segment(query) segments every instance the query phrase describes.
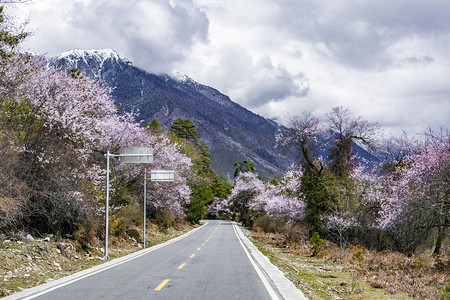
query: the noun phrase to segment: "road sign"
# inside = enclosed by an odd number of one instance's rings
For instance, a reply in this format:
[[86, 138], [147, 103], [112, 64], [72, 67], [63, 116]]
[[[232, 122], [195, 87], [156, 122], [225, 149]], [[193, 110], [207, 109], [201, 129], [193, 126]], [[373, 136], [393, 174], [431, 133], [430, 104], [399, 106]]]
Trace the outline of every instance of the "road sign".
[[106, 194], [105, 225], [105, 254], [104, 258], [105, 260], [109, 259], [108, 254], [108, 243], [109, 221], [109, 186], [110, 164], [110, 157], [120, 157], [120, 161], [123, 163], [153, 163], [153, 148], [148, 148], [130, 147], [128, 148], [120, 148], [120, 154], [113, 154], [107, 151], [106, 156], [107, 161], [106, 184]]
[[118, 155], [120, 158], [121, 163], [153, 163], [153, 150], [154, 149], [150, 148], [130, 147], [128, 148], [120, 148], [120, 155]]
[[151, 181], [174, 181], [174, 171], [172, 170], [152, 170], [151, 173]]

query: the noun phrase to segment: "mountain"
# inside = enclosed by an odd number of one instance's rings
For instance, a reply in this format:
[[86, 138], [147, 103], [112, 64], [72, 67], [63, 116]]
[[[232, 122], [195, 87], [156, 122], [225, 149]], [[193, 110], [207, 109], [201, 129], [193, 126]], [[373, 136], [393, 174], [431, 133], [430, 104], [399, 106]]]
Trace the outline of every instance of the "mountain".
[[188, 118], [196, 125], [200, 139], [204, 140], [210, 149], [212, 165], [215, 172], [222, 171], [232, 177], [234, 172], [234, 162], [249, 158], [254, 161], [258, 174], [264, 178], [282, 175], [287, 166], [294, 162], [294, 157], [281, 154], [275, 147], [274, 134], [278, 127], [275, 122], [253, 113], [229, 99], [230, 98], [211, 87], [201, 84], [186, 76], [159, 75], [147, 72], [132, 65], [132, 63], [112, 50], [72, 50], [50, 59], [49, 65], [68, 70], [74, 67], [78, 69], [87, 77], [93, 80], [102, 80], [113, 89], [112, 96], [118, 107], [126, 111], [139, 110], [141, 119], [145, 121], [157, 119], [162, 127], [168, 129], [176, 118]]

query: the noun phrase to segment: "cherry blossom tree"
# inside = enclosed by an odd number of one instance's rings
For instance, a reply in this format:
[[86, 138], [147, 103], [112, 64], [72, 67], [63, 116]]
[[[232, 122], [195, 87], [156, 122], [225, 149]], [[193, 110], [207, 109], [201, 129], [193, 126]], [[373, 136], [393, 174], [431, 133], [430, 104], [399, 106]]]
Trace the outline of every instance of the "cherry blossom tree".
[[264, 189], [264, 186], [262, 182], [257, 176], [256, 174], [249, 172], [242, 172], [237, 178], [236, 183], [233, 189], [229, 198], [229, 201], [232, 205], [230, 209], [236, 213], [239, 213], [239, 217], [242, 222], [247, 226], [251, 225], [252, 221], [249, 215], [249, 205], [253, 199], [259, 195]]
[[285, 175], [281, 181], [277, 185], [269, 181], [263, 184], [263, 189], [258, 192], [248, 203], [248, 207], [252, 211], [253, 217], [264, 215], [292, 224], [303, 221], [305, 214], [305, 204], [303, 196], [300, 191], [300, 187], [301, 169], [290, 169]]
[[344, 253], [348, 240], [349, 231], [358, 225], [355, 217], [346, 211], [346, 213], [340, 212], [335, 212], [325, 217], [325, 222], [328, 232], [332, 234], [336, 238], [339, 245], [340, 251], [340, 259], [342, 263], [343, 257]]
[[320, 158], [318, 152], [320, 148], [319, 141], [324, 132], [323, 128], [320, 125], [320, 120], [310, 113], [305, 113], [300, 116], [292, 116], [288, 117], [288, 127], [280, 127], [275, 134], [275, 139], [277, 146], [288, 150], [294, 147], [300, 154], [300, 164], [306, 169], [322, 170], [324, 166]]
[[209, 217], [216, 218], [228, 217], [230, 216], [232, 212], [230, 209], [231, 204], [229, 203], [228, 199], [218, 198], [220, 197], [215, 197], [213, 203], [207, 207], [207, 214]]
[[352, 143], [355, 142], [366, 147], [366, 149], [373, 150], [375, 143], [375, 138], [379, 131], [379, 127], [378, 123], [372, 123], [365, 120], [360, 116], [356, 117], [351, 113], [351, 111], [342, 107], [334, 107], [328, 117], [330, 128], [335, 131], [337, 135], [330, 150], [330, 161], [329, 165], [331, 170], [339, 177], [343, 177], [347, 175], [351, 169], [353, 164], [353, 159]]
[[[191, 164], [190, 159], [180, 153], [176, 145], [166, 136], [149, 135], [136, 119], [137, 115], [133, 113], [118, 113], [110, 96], [110, 90], [100, 83], [93, 83], [82, 77], [72, 76], [63, 71], [50, 68], [42, 61], [14, 56], [2, 60], [0, 91], [1, 104], [0, 108], [1, 136], [9, 141], [6, 147], [17, 153], [21, 164], [17, 177], [33, 191], [32, 195], [23, 206], [26, 210], [26, 219], [30, 226], [41, 226], [40, 230], [63, 231], [73, 231], [76, 223], [81, 224], [93, 219], [93, 214], [102, 212], [103, 191], [105, 182], [104, 155], [107, 151], [116, 152], [122, 146], [152, 146], [155, 150], [155, 163], [153, 167], [174, 169], [176, 174], [175, 181], [170, 187], [165, 183], [156, 183], [151, 203], [155, 209], [169, 210], [176, 214], [183, 214], [185, 205], [189, 200], [190, 191], [186, 184], [186, 177]], [[123, 177], [139, 182], [143, 182], [143, 166], [127, 166], [115, 163], [112, 172], [127, 174], [112, 178], [112, 186], [120, 187], [119, 182], [126, 182]], [[129, 172], [117, 172], [125, 167]], [[114, 188], [111, 192], [113, 196], [118, 193]]]
[[[432, 131], [428, 132], [425, 139], [414, 152], [407, 155], [404, 164], [400, 165], [390, 174], [386, 176], [383, 193], [379, 200], [380, 208], [378, 222], [378, 227], [387, 230], [396, 231], [404, 245], [405, 251], [413, 251], [425, 234], [430, 234], [430, 230], [437, 229], [434, 253], [439, 252], [443, 238], [447, 231], [450, 224], [450, 192], [449, 188], [450, 178], [450, 135], [448, 130], [442, 130], [437, 134]], [[402, 231], [398, 234], [398, 229]]]

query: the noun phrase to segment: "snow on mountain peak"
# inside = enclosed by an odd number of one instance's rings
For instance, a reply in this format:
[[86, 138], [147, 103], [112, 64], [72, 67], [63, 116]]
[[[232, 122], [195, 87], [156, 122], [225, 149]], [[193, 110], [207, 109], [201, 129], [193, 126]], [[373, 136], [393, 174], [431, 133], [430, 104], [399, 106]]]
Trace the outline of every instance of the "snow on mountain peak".
[[126, 58], [117, 53], [115, 50], [111, 49], [84, 50], [84, 49], [73, 49], [62, 53], [56, 58], [59, 59], [73, 60], [82, 59], [86, 59], [87, 57], [94, 58], [100, 62], [103, 62], [108, 59], [112, 59], [116, 61], [120, 61], [130, 62]]
[[177, 72], [175, 73], [170, 75], [171, 78], [179, 82], [192, 82], [193, 80], [185, 74], [183, 73]]

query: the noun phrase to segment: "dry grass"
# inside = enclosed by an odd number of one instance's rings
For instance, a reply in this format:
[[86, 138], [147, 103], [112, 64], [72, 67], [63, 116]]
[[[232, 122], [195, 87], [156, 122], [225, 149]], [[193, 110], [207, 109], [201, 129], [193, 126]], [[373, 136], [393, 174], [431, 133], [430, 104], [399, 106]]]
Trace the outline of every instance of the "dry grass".
[[282, 233], [265, 233], [261, 230], [255, 230], [247, 233], [263, 253], [267, 255], [272, 262], [285, 272], [286, 276], [295, 284], [311, 299], [440, 299], [441, 292], [446, 283], [450, 281], [450, 264], [448, 256], [440, 256], [420, 255], [409, 257], [403, 254], [394, 252], [377, 252], [368, 250], [360, 246], [353, 247], [346, 249], [342, 263], [338, 246], [327, 241], [321, 246], [321, 252], [318, 258], [311, 257], [312, 244], [305, 239], [294, 243], [288, 243]]

